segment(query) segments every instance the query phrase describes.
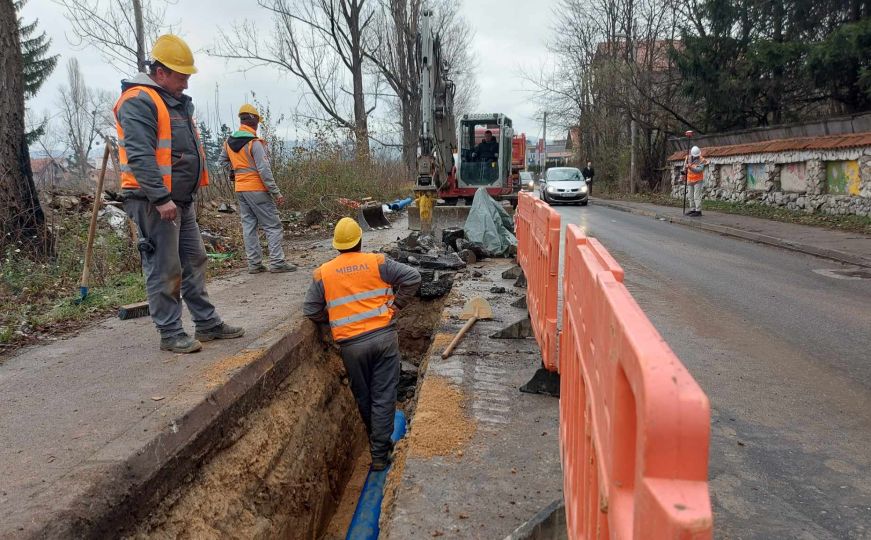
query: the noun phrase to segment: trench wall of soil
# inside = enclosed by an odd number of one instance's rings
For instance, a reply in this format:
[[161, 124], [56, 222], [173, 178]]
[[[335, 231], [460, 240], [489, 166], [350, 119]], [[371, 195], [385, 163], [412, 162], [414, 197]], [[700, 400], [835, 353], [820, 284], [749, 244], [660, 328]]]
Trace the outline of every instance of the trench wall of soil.
[[177, 488], [162, 498], [146, 518], [125, 536], [133, 538], [317, 538], [335, 510], [363, 441], [361, 424], [338, 354], [323, 345], [314, 328], [305, 328], [303, 338], [284, 361], [292, 363], [289, 373], [259, 408], [235, 420], [222, 435], [222, 444], [200, 460], [201, 466], [189, 474]]
[[[321, 538], [325, 534], [344, 495], [346, 499], [354, 494], [344, 492], [360, 455], [368, 450], [365, 434], [338, 352], [323, 343], [316, 329], [306, 322], [297, 332], [296, 344], [280, 362], [287, 364], [287, 376], [269, 393], [260, 397], [258, 406], [249, 408], [212, 435], [212, 445], [200, 456], [195, 457], [197, 466], [175, 480], [173, 490], [155, 491], [150, 502], [151, 511], [123, 529], [125, 538], [210, 538], [290, 539]], [[415, 302], [400, 313], [397, 323], [404, 360], [416, 366], [431, 343], [433, 328], [439, 319], [443, 304], [441, 300]]]

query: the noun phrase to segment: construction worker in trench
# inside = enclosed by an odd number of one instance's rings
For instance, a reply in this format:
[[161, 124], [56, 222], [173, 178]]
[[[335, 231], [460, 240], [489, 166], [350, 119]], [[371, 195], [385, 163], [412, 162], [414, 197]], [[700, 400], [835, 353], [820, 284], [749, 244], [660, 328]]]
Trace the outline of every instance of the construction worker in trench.
[[362, 229], [352, 218], [343, 218], [337, 223], [332, 244], [341, 254], [314, 271], [313, 281], [305, 296], [303, 314], [317, 323], [328, 323], [334, 340], [339, 347], [357, 405], [369, 436], [373, 470], [379, 471], [387, 468], [392, 458], [392, 436], [401, 361], [397, 332], [394, 321], [395, 313], [411, 302], [421, 282], [420, 273], [414, 268], [394, 261], [380, 254], [362, 252]]
[[[154, 42], [148, 74], [142, 73], [131, 79], [122, 81], [122, 94], [113, 108], [119, 142], [120, 178], [125, 211], [137, 225], [150, 314], [159, 332], [161, 349], [177, 353], [191, 353], [202, 349], [202, 341], [237, 338], [244, 334], [244, 328], [230, 326], [222, 321], [207, 294], [205, 280], [208, 260], [196, 218], [195, 198], [199, 187], [209, 184], [204, 152], [194, 117], [191, 98], [184, 94], [190, 75], [197, 72], [191, 50], [181, 38], [167, 33]], [[196, 329], [194, 338], [186, 333], [181, 323], [182, 298], [189, 309]]]
[[258, 225], [264, 230], [269, 250], [269, 271], [275, 273], [296, 271], [297, 267], [286, 262], [282, 244], [284, 231], [277, 207], [283, 204], [284, 199], [274, 179], [267, 156], [265, 143], [256, 135], [261, 116], [253, 105], [245, 104], [239, 109], [240, 127], [224, 143], [220, 157], [220, 164], [228, 173], [233, 181], [239, 206], [249, 273], [260, 273], [267, 270], [262, 261], [262, 251], [257, 231]]

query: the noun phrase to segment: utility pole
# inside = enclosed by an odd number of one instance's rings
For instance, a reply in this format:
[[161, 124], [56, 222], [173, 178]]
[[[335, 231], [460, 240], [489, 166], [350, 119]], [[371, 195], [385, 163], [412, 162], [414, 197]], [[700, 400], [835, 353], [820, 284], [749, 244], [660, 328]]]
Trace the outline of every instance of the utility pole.
[[631, 118], [630, 123], [630, 169], [629, 188], [630, 194], [634, 194], [636, 191], [635, 187], [636, 181], [636, 149], [637, 127], [636, 119]]
[[133, 0], [133, 8], [135, 21], [137, 52], [137, 67], [139, 72], [142, 73], [146, 72], [145, 40], [144, 31], [144, 25], [141, 0]]
[[546, 110], [543, 114], [543, 129], [542, 142], [540, 154], [540, 177], [543, 178], [545, 170], [547, 155], [547, 146], [546, 148], [547, 141], [546, 137], [547, 133], [547, 113]]

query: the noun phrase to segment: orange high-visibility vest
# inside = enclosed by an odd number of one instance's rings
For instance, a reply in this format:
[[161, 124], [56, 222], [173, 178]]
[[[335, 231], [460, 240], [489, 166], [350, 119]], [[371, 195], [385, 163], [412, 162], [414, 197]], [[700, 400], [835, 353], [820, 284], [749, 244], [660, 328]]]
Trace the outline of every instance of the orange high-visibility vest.
[[[235, 181], [235, 192], [266, 192], [268, 190], [262, 180], [251, 152], [251, 148], [254, 143], [261, 140], [255, 136], [255, 137], [237, 152], [233, 151], [227, 142], [224, 143], [226, 152], [233, 168]], [[249, 126], [241, 125], [240, 130], [256, 134], [255, 130]]]
[[[118, 137], [121, 187], [125, 189], [136, 189], [140, 187], [128, 163], [128, 158], [125, 147], [125, 134], [118, 118], [118, 113], [121, 107], [126, 100], [139, 96], [140, 92], [145, 92], [153, 101], [157, 110], [157, 146], [155, 150], [155, 157], [165, 186], [171, 193], [172, 189], [172, 135], [169, 109], [157, 91], [147, 86], [134, 86], [123, 92], [113, 109], [115, 118]], [[208, 172], [205, 161], [205, 153], [195, 120], [191, 118], [192, 128], [196, 136], [200, 160], [200, 167], [199, 186], [206, 186], [209, 181]]]
[[700, 171], [693, 171], [692, 168], [693, 165], [706, 165], [707, 162], [701, 156], [697, 162], [691, 162], [688, 156], [686, 160], [687, 182], [690, 183], [696, 183], [702, 181], [704, 177], [704, 170]]
[[381, 279], [379, 267], [385, 261], [385, 256], [381, 254], [355, 252], [342, 254], [318, 268], [314, 273], [314, 279], [323, 283], [328, 316], [333, 337], [337, 342], [388, 326], [393, 316], [394, 293], [390, 285]]

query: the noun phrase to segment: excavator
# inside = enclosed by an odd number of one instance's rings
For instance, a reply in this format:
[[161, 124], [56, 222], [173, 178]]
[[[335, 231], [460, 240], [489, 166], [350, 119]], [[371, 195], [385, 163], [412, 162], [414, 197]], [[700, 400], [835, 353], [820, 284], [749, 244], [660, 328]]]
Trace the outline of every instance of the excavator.
[[476, 191], [483, 186], [495, 200], [507, 200], [515, 207], [520, 189], [519, 172], [525, 169], [526, 151], [526, 134], [515, 135], [511, 119], [502, 113], [465, 114], [461, 117], [457, 129], [454, 107], [455, 84], [450, 80], [442, 50], [440, 38], [433, 30], [433, 11], [425, 7], [421, 12], [420, 30], [418, 35], [421, 103], [421, 119], [415, 188], [416, 204], [411, 207], [409, 218], [410, 228], [428, 232], [450, 226], [462, 226]]

